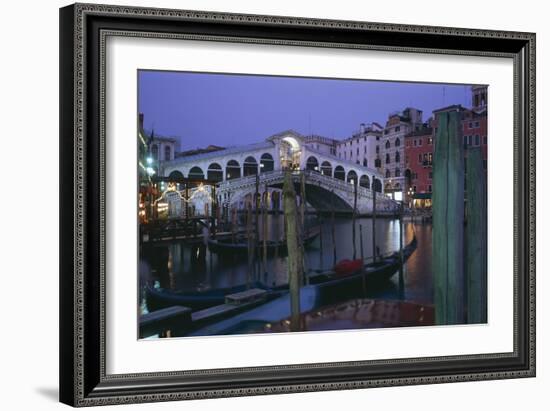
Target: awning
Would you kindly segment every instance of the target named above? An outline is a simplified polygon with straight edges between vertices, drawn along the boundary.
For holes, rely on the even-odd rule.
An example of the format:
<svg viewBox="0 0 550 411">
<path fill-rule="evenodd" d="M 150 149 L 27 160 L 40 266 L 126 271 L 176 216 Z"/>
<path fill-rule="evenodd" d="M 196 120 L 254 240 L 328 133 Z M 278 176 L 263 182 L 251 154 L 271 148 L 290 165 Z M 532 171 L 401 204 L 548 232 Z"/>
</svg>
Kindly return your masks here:
<svg viewBox="0 0 550 411">
<path fill-rule="evenodd" d="M 414 199 L 431 199 L 432 195 L 432 193 L 414 193 L 412 197 Z"/>
</svg>

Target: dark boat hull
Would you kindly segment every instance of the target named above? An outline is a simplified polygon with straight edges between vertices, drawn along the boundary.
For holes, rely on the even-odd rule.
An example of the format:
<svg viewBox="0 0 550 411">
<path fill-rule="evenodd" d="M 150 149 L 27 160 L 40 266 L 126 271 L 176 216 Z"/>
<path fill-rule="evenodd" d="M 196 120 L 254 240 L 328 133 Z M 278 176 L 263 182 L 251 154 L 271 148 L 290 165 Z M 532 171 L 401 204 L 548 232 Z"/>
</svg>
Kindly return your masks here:
<svg viewBox="0 0 550 411">
<path fill-rule="evenodd" d="M 146 296 L 147 306 L 150 311 L 154 311 L 160 309 L 176 305 L 185 306 L 190 308 L 194 311 L 207 308 L 225 303 L 225 296 L 244 291 L 248 288 L 260 288 L 265 289 L 265 286 L 258 282 L 253 282 L 249 287 L 245 284 L 233 287 L 213 289 L 212 290 L 189 292 L 176 292 L 168 290 L 156 289 L 150 286 L 146 286 Z"/>
<path fill-rule="evenodd" d="M 215 239 L 208 239 L 208 246 L 210 251 L 221 256 L 240 257 L 248 257 L 249 246 L 246 241 L 238 241 L 234 242 L 230 239 L 219 240 Z M 286 242 L 276 242 L 271 240 L 266 242 L 266 250 L 268 256 L 279 255 L 286 255 L 287 251 L 287 247 Z M 304 246 L 309 246 L 319 235 L 319 231 L 316 231 L 309 234 L 304 240 Z M 252 245 L 252 248 L 256 248 L 261 256 L 262 255 L 264 246 L 262 240 L 256 245 Z"/>
</svg>

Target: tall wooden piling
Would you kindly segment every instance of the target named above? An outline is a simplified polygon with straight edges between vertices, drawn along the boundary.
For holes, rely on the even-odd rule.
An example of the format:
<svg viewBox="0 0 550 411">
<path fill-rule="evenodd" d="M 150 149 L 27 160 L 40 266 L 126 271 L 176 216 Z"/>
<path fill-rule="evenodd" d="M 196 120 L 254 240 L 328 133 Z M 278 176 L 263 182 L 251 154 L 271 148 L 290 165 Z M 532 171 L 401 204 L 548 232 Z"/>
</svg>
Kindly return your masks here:
<svg viewBox="0 0 550 411">
<path fill-rule="evenodd" d="M 322 219 L 321 214 L 322 213 L 318 212 L 318 219 L 320 228 L 319 233 L 319 270 L 323 270 L 324 261 L 323 263 L 324 258 L 323 245 L 323 223 Z"/>
<path fill-rule="evenodd" d="M 353 258 L 355 261 L 356 257 L 356 221 L 357 207 L 358 185 L 358 181 L 354 181 L 354 202 L 352 218 L 352 229 L 353 251 Z"/>
<path fill-rule="evenodd" d="M 267 251 L 268 229 L 268 223 L 267 218 L 268 214 L 267 211 L 268 189 L 267 182 L 264 188 L 264 192 L 262 205 L 262 227 L 263 249 L 263 270 L 264 278 L 268 277 L 267 276 Z"/>
<path fill-rule="evenodd" d="M 434 280 L 434 298 L 436 314 L 436 324 L 458 324 L 464 322 L 464 274 L 463 251 L 464 229 L 464 168 L 463 145 L 459 128 L 461 123 L 460 113 L 457 111 L 440 113 L 437 118 L 438 124 L 435 142 L 435 148 L 433 168 L 433 219 L 432 242 L 433 256 L 432 260 Z"/>
<path fill-rule="evenodd" d="M 299 231 L 299 243 L 301 250 L 303 258 L 303 275 L 301 279 L 302 284 L 309 284 L 309 278 L 306 273 L 307 269 L 307 265 L 304 242 L 306 237 L 307 226 L 306 223 L 306 173 L 304 169 L 300 176 L 300 194 L 301 200 L 300 204 L 301 222 L 301 228 Z"/>
<path fill-rule="evenodd" d="M 399 209 L 399 259 L 400 257 L 399 266 L 398 280 L 399 296 L 400 299 L 404 299 L 404 263 L 403 248 L 404 236 L 403 213 L 403 207 L 404 209 L 403 203 L 401 203 Z"/>
<path fill-rule="evenodd" d="M 256 173 L 255 178 L 255 183 L 254 206 L 254 235 L 255 239 L 254 248 L 254 263 L 255 273 L 255 279 L 258 279 L 261 269 L 260 248 L 259 225 L 259 210 L 260 206 L 259 183 L 259 175 L 260 174 Z"/>
<path fill-rule="evenodd" d="M 251 278 L 253 277 L 254 269 L 254 255 L 255 243 L 253 231 L 252 220 L 252 213 L 251 204 L 247 204 L 246 224 L 247 246 L 248 255 L 248 259 L 247 282 L 247 289 L 250 288 Z"/>
<path fill-rule="evenodd" d="M 300 291 L 301 283 L 300 279 L 303 273 L 303 259 L 302 250 L 299 244 L 297 217 L 296 195 L 292 178 L 291 173 L 287 171 L 284 178 L 283 195 L 286 235 L 286 239 L 288 251 L 288 269 L 291 312 L 291 322 L 290 327 L 291 331 L 300 331 Z"/>
<path fill-rule="evenodd" d="M 376 191 L 375 184 L 376 180 L 377 179 L 373 178 L 372 189 L 372 194 L 373 198 L 372 203 L 372 255 L 373 263 L 375 263 L 377 259 L 376 240 Z"/>
<path fill-rule="evenodd" d="M 331 233 L 333 249 L 333 265 L 336 265 L 337 259 L 336 239 L 335 232 L 335 214 L 334 195 L 335 197 L 334 191 L 332 191 L 331 196 Z"/>
<path fill-rule="evenodd" d="M 467 316 L 468 323 L 487 323 L 487 203 L 486 180 L 483 164 L 482 152 L 480 147 L 470 147 L 467 152 L 466 189 L 467 196 L 466 205 L 466 250 L 465 254 L 467 287 Z"/>
<path fill-rule="evenodd" d="M 365 261 L 364 256 L 363 239 L 363 235 L 362 224 L 359 224 L 360 244 L 362 266 L 361 271 L 362 269 L 362 283 L 363 295 L 366 296 L 366 280 Z"/>
</svg>

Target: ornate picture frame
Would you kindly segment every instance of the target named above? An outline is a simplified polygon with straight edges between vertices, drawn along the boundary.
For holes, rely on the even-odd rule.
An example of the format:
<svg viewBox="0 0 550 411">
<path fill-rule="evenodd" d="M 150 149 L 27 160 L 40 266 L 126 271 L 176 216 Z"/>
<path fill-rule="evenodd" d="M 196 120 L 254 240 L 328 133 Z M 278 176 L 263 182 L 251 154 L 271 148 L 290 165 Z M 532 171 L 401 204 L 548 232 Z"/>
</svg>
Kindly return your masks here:
<svg viewBox="0 0 550 411">
<path fill-rule="evenodd" d="M 83 406 L 314 391 L 530 377 L 535 376 L 535 34 L 529 33 L 298 18 L 83 4 L 76 4 L 60 9 L 60 374 L 60 401 L 75 406 Z M 513 293 L 513 351 L 503 352 L 427 357 L 346 361 L 230 368 L 191 369 L 109 375 L 106 371 L 107 346 L 106 267 L 107 249 L 104 236 L 109 227 L 109 217 L 106 213 L 106 119 L 105 94 L 108 81 L 106 69 L 106 39 L 111 36 L 163 39 L 190 39 L 207 41 L 347 49 L 509 59 L 513 64 L 513 149 L 514 153 L 513 212 L 514 242 Z"/>
</svg>

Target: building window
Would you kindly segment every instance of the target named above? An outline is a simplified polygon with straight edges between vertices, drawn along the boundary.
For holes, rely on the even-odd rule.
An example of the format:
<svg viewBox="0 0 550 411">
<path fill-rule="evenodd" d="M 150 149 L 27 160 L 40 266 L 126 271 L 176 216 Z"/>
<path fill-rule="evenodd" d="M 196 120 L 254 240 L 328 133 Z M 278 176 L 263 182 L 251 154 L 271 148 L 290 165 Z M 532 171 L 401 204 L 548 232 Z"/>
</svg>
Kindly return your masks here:
<svg viewBox="0 0 550 411">
<path fill-rule="evenodd" d="M 389 134 L 389 129 L 385 129 L 387 130 L 384 130 L 384 134 L 386 135 Z"/>
<path fill-rule="evenodd" d="M 478 146 L 480 145 L 480 137 L 479 135 L 475 135 L 475 145 Z"/>
<path fill-rule="evenodd" d="M 468 137 L 469 136 L 465 135 L 463 137 L 463 143 L 464 147 L 466 147 L 468 143 Z"/>
<path fill-rule="evenodd" d="M 367 146 L 364 146 L 364 154 L 368 153 L 367 152 Z"/>
<path fill-rule="evenodd" d="M 433 143 L 433 138 L 429 137 L 428 140 L 428 145 L 432 145 Z"/>
<path fill-rule="evenodd" d="M 413 144 L 416 148 L 417 144 L 417 142 L 416 138 L 413 142 Z"/>
<path fill-rule="evenodd" d="M 390 178 L 391 177 L 391 173 L 389 169 L 387 169 L 386 172 L 386 178 Z"/>
<path fill-rule="evenodd" d="M 432 190 L 432 185 L 428 185 L 428 190 L 431 194 Z"/>
<path fill-rule="evenodd" d="M 415 184 L 413 187 L 413 192 L 416 192 L 417 191 L 417 187 Z"/>
<path fill-rule="evenodd" d="M 397 152 L 395 154 L 395 162 L 398 163 L 400 162 L 400 154 L 401 153 Z"/>
<path fill-rule="evenodd" d="M 171 159 L 171 147 L 169 146 L 165 146 L 164 151 L 164 160 L 166 160 L 166 161 Z"/>
<path fill-rule="evenodd" d="M 400 126 L 396 126 L 395 128 L 395 132 L 399 132 L 400 130 Z"/>
<path fill-rule="evenodd" d="M 357 155 L 358 157 L 359 155 L 359 149 L 358 147 L 356 151 Z M 478 137 L 479 137 L 479 136 L 478 135 Z"/>
<path fill-rule="evenodd" d="M 400 145 L 400 140 L 398 137 L 395 142 L 395 147 L 399 147 Z"/>
<path fill-rule="evenodd" d="M 478 122 L 480 121 L 476 121 L 475 123 L 474 121 L 474 126 L 475 128 L 479 128 L 480 123 Z"/>
<path fill-rule="evenodd" d="M 434 153 L 430 152 L 428 154 L 428 165 L 430 165 L 431 166 L 433 162 L 433 154 Z"/>
<path fill-rule="evenodd" d="M 376 146 L 376 154 L 379 154 L 379 146 Z"/>
<path fill-rule="evenodd" d="M 423 139 L 419 139 L 418 141 L 418 145 L 421 146 L 422 146 Z"/>
<path fill-rule="evenodd" d="M 389 164 L 390 162 L 390 156 L 388 152 L 386 155 L 386 164 Z"/>
<path fill-rule="evenodd" d="M 152 144 L 151 150 L 152 158 L 156 160 L 158 160 L 159 150 L 158 145 L 154 144 L 153 146 Z"/>
<path fill-rule="evenodd" d="M 388 149 L 390 148 L 390 144 L 389 139 L 387 142 L 386 140 L 385 148 Z"/>
<path fill-rule="evenodd" d="M 368 160 L 365 158 L 363 161 L 363 165 L 364 167 L 368 167 Z"/>
<path fill-rule="evenodd" d="M 487 136 L 483 136 L 483 144 L 486 145 L 487 145 Z"/>
<path fill-rule="evenodd" d="M 472 146 L 472 140 L 473 136 L 471 135 L 469 135 L 468 138 L 468 145 L 471 146 Z"/>
<path fill-rule="evenodd" d="M 429 176 L 429 179 L 431 179 L 433 178 L 433 172 L 430 171 L 429 174 L 428 178 Z"/>
<path fill-rule="evenodd" d="M 400 177 L 400 169 L 398 168 L 396 168 L 395 173 L 395 177 Z"/>
</svg>

